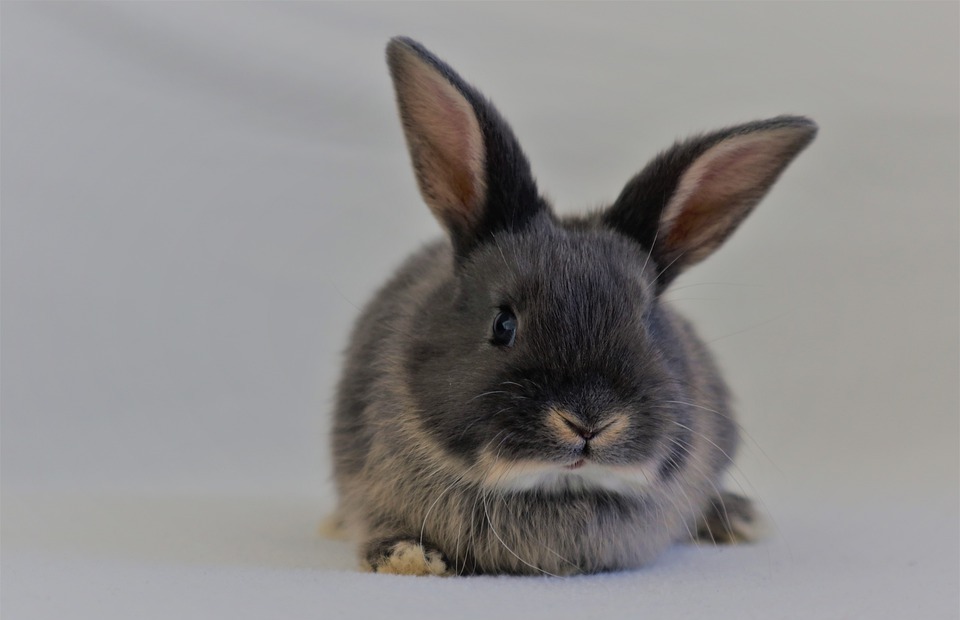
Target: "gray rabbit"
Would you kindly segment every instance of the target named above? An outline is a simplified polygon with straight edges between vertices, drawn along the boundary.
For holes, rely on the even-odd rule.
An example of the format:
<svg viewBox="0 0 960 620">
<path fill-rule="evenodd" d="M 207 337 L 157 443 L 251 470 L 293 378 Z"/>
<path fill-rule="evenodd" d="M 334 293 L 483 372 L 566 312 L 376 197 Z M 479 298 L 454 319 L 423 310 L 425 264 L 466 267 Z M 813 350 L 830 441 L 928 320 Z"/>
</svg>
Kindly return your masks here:
<svg viewBox="0 0 960 620">
<path fill-rule="evenodd" d="M 632 568 L 648 563 L 675 540 L 695 538 L 730 543 L 751 538 L 757 520 L 749 500 L 721 490 L 721 480 L 736 450 L 739 435 L 726 388 L 714 362 L 689 323 L 674 312 L 660 296 L 676 276 L 717 249 L 762 198 L 788 164 L 812 141 L 818 128 L 809 118 L 786 116 L 736 126 L 683 141 L 662 153 L 628 183 L 612 206 L 587 215 L 559 218 L 540 194 L 515 135 L 490 102 L 417 42 L 395 37 L 386 50 L 408 147 L 423 198 L 448 235 L 411 256 L 365 308 L 354 329 L 339 387 L 332 439 L 340 504 L 337 520 L 359 540 L 361 564 L 371 571 L 407 574 L 576 574 Z"/>
</svg>

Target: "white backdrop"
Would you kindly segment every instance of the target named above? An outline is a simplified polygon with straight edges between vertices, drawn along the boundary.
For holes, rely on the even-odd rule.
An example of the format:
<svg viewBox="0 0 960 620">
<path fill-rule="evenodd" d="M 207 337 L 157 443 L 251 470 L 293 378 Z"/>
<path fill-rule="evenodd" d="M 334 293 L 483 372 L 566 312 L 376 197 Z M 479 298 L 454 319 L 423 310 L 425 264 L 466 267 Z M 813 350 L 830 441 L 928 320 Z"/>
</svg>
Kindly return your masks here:
<svg viewBox="0 0 960 620">
<path fill-rule="evenodd" d="M 308 614 L 422 616 L 424 599 L 467 618 L 487 617 L 497 609 L 552 617 L 641 610 L 667 617 L 904 617 L 956 617 L 958 606 L 958 346 L 960 167 L 957 3 L 664 4 L 320 4 L 264 3 L 4 3 L 2 7 L 2 142 L 2 367 L 3 617 L 234 616 L 294 617 Z M 738 234 L 711 260 L 682 277 L 670 294 L 695 319 L 727 371 L 748 433 L 734 482 L 762 500 L 775 526 L 771 541 L 742 549 L 678 548 L 648 571 L 562 582 L 506 579 L 403 580 L 356 574 L 349 545 L 315 539 L 314 525 L 333 504 L 326 434 L 340 351 L 358 307 L 404 255 L 440 231 L 416 194 L 383 58 L 383 46 L 396 33 L 419 39 L 489 95 L 515 127 L 542 188 L 565 213 L 610 201 L 647 159 L 681 135 L 783 113 L 809 114 L 822 131 Z"/>
</svg>

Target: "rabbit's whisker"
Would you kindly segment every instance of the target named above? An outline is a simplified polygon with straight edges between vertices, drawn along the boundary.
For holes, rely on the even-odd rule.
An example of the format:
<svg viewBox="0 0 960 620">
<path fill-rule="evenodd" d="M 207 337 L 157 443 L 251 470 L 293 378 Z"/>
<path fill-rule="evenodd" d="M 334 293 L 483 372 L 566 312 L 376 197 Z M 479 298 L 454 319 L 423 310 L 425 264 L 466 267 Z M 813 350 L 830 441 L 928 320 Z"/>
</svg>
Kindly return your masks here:
<svg viewBox="0 0 960 620">
<path fill-rule="evenodd" d="M 696 408 L 715 414 L 735 424 L 742 435 L 747 437 L 761 455 L 781 474 L 784 474 L 774 460 L 767 454 L 756 440 L 733 416 L 698 404 L 685 401 L 675 400 L 670 401 L 660 401 L 666 403 L 679 404 Z"/>
<path fill-rule="evenodd" d="M 742 334 L 775 322 L 795 312 L 797 310 L 790 310 L 780 314 L 771 318 L 734 332 L 728 333 L 723 335 L 706 341 L 707 344 L 711 344 L 730 337 Z"/>
<path fill-rule="evenodd" d="M 445 495 L 452 489 L 462 483 L 467 474 L 479 464 L 474 464 L 459 474 L 452 483 L 439 493 L 437 497 L 429 507 L 424 516 L 419 539 L 420 545 L 422 548 L 427 522 L 432 511 Z"/>
<path fill-rule="evenodd" d="M 730 477 L 743 495 L 753 495 L 767 515 L 771 514 L 765 502 L 754 485 L 750 481 L 742 470 L 733 460 L 730 456 L 708 437 L 702 433 L 673 420 L 669 420 L 674 424 L 689 431 L 695 435 L 700 437 L 712 445 L 725 456 L 732 468 L 749 488 L 750 493 L 747 492 L 740 480 L 736 477 Z M 779 532 L 779 526 L 771 519 L 772 525 Z"/>
<path fill-rule="evenodd" d="M 479 394 L 467 400 L 465 404 L 472 402 L 482 397 L 491 395 L 500 394 L 504 394 L 511 395 L 511 393 L 506 391 L 498 390 L 490 391 Z"/>
<path fill-rule="evenodd" d="M 714 495 L 720 502 L 726 520 L 728 532 L 732 536 L 732 531 L 730 531 L 729 518 L 723 496 L 719 489 L 708 476 L 699 465 L 692 461 L 688 461 L 688 467 L 696 473 L 712 488 Z M 672 437 L 668 437 L 669 441 L 676 445 L 687 454 L 691 454 L 690 450 L 692 447 L 689 443 L 677 438 Z M 705 506 L 698 511 L 700 516 L 699 522 L 705 520 Z M 711 541 L 715 546 L 717 542 L 712 531 L 708 529 Z"/>
<path fill-rule="evenodd" d="M 486 520 L 491 531 L 502 547 L 520 562 L 528 567 L 550 576 L 557 577 L 557 576 L 529 562 L 516 553 L 503 539 L 493 523 L 487 502 L 488 490 L 481 487 L 481 500 Z M 501 454 L 503 440 L 495 456 L 493 465 L 491 465 L 491 472 L 499 459 Z M 509 435 L 503 439 L 506 440 Z"/>
</svg>

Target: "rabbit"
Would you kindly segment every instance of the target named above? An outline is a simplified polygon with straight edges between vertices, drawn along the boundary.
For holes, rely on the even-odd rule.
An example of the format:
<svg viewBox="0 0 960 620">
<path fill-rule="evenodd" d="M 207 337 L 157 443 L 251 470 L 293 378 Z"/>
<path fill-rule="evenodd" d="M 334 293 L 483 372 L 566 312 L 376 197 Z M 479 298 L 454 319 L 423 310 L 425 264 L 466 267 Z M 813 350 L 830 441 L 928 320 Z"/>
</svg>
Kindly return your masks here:
<svg viewBox="0 0 960 620">
<path fill-rule="evenodd" d="M 400 36 L 389 41 L 386 53 L 408 149 L 422 198 L 447 234 L 409 257 L 364 309 L 353 330 L 337 394 L 331 435 L 339 522 L 358 541 L 360 566 L 374 572 L 417 575 L 511 574 L 564 575 L 631 569 L 648 564 L 675 541 L 694 539 L 731 543 L 752 538 L 759 518 L 750 500 L 722 489 L 722 479 L 737 450 L 738 432 L 727 388 L 709 352 L 689 323 L 672 309 L 662 295 L 678 275 L 716 250 L 748 215 L 788 165 L 814 138 L 818 126 L 806 117 L 785 116 L 734 126 L 675 143 L 630 180 L 611 206 L 583 215 L 559 217 L 540 193 L 518 140 L 491 102 L 418 42 Z"/>
</svg>

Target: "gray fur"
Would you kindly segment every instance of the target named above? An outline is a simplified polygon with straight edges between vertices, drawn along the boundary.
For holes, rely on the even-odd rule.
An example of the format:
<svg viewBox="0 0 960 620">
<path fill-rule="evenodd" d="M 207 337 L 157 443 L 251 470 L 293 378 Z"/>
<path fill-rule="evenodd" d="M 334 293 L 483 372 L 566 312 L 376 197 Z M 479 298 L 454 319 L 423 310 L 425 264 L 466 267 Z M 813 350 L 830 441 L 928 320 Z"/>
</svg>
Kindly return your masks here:
<svg viewBox="0 0 960 620">
<path fill-rule="evenodd" d="M 341 517 L 361 542 L 360 559 L 369 569 L 416 574 L 463 573 L 572 574 L 631 568 L 648 563 L 674 541 L 709 532 L 722 510 L 721 479 L 736 450 L 737 431 L 725 386 L 713 361 L 692 327 L 660 298 L 666 265 L 658 263 L 660 241 L 633 227 L 623 195 L 614 209 L 578 218 L 558 219 L 532 187 L 528 164 L 508 127 L 487 101 L 420 45 L 396 38 L 387 49 L 393 71 L 439 71 L 476 110 L 486 152 L 486 193 L 472 212 L 447 228 L 450 238 L 432 243 L 406 261 L 362 313 L 353 333 L 338 393 L 332 438 Z M 520 322 L 513 346 L 496 346 L 489 337 L 495 315 L 508 307 Z M 557 423 L 557 410 L 591 435 L 586 441 Z M 683 254 L 681 234 L 673 234 L 664 256 Z M 773 165 L 778 173 L 802 147 L 788 149 Z M 403 105 L 428 105 L 407 89 L 401 97 Z M 798 141 L 809 140 L 810 121 L 799 119 Z M 709 242 L 718 246 L 731 231 L 725 227 Z M 678 182 L 656 177 L 654 191 Z M 419 128 L 407 122 L 408 140 L 417 139 Z M 419 166 L 412 149 L 418 176 L 436 174 Z M 750 196 L 762 195 L 767 186 L 750 188 Z M 748 503 L 738 506 L 738 514 L 751 514 Z M 642 226 L 649 226 L 649 218 L 634 218 Z"/>
</svg>

